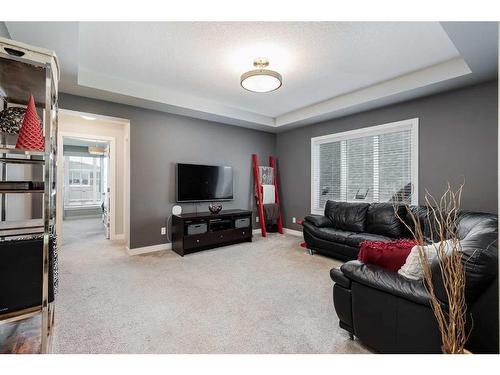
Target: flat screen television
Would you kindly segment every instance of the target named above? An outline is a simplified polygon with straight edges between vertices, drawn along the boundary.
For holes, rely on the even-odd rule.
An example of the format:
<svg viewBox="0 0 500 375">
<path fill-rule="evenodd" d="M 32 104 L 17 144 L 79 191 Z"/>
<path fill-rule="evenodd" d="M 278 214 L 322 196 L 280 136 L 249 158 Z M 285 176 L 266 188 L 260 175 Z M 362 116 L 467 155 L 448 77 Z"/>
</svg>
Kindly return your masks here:
<svg viewBox="0 0 500 375">
<path fill-rule="evenodd" d="M 233 171 L 231 166 L 217 166 L 190 164 L 185 164 L 177 163 L 176 190 L 176 198 L 177 202 L 191 202 L 214 201 L 222 201 L 233 200 Z"/>
</svg>

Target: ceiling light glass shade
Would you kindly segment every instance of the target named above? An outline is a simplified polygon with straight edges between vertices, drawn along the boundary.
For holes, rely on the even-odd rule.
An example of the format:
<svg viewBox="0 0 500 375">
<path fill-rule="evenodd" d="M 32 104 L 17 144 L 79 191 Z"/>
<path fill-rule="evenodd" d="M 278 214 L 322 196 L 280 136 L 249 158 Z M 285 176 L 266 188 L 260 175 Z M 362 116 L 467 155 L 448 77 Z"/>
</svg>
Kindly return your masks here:
<svg viewBox="0 0 500 375">
<path fill-rule="evenodd" d="M 276 71 L 266 69 L 269 65 L 268 59 L 263 57 L 255 59 L 253 63 L 254 67 L 259 68 L 247 72 L 242 75 L 240 81 L 241 86 L 248 91 L 260 93 L 270 92 L 276 90 L 282 86 L 282 76 Z"/>
<path fill-rule="evenodd" d="M 106 150 L 104 147 L 94 146 L 89 146 L 88 149 L 88 153 L 92 155 L 104 155 L 106 151 Z"/>
<path fill-rule="evenodd" d="M 258 69 L 256 70 L 248 71 L 241 76 L 241 86 L 245 89 L 249 91 L 261 93 L 274 91 L 281 87 L 282 83 L 282 78 L 280 74 L 274 71 L 265 69 Z"/>
</svg>

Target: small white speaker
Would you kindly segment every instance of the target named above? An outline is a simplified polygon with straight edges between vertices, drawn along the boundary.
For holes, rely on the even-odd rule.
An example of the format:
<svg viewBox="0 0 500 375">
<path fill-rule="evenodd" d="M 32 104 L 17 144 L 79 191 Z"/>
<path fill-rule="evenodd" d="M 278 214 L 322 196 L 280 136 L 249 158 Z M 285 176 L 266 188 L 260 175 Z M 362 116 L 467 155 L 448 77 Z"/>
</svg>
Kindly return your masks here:
<svg viewBox="0 0 500 375">
<path fill-rule="evenodd" d="M 174 205 L 172 208 L 172 214 L 175 215 L 180 215 L 182 212 L 182 207 L 178 205 Z"/>
</svg>

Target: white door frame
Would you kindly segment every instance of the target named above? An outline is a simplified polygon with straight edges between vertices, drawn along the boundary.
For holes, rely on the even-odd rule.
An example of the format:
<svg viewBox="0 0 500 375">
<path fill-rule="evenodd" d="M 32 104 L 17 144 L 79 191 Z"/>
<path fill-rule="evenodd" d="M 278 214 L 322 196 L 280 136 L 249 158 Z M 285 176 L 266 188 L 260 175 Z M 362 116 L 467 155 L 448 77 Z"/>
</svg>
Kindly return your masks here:
<svg viewBox="0 0 500 375">
<path fill-rule="evenodd" d="M 111 208 L 110 227 L 110 239 L 115 241 L 116 237 L 115 227 L 116 229 L 116 200 L 115 196 L 116 192 L 116 141 L 115 137 L 99 136 L 89 136 L 89 134 L 68 132 L 58 132 L 58 145 L 64 145 L 64 139 L 67 138 L 87 140 L 92 140 L 109 142 L 110 147 L 109 158 L 109 170 L 108 183 L 110 190 L 110 204 Z M 58 223 L 57 228 L 57 234 L 62 237 L 63 233 L 63 228 L 62 223 L 63 219 L 64 199 L 64 171 L 65 167 L 64 160 L 64 156 L 63 152 L 59 152 L 57 158 L 58 158 L 57 167 L 57 205 L 56 222 Z M 61 146 L 58 150 L 62 150 Z"/>
<path fill-rule="evenodd" d="M 81 116 L 89 116 L 109 121 L 117 122 L 124 125 L 124 158 L 125 156 L 123 183 L 122 185 L 124 190 L 123 207 L 124 214 L 123 221 L 123 234 L 116 235 L 116 190 L 117 186 L 116 181 L 116 137 L 97 135 L 86 133 L 59 131 L 57 142 L 59 152 L 57 154 L 57 178 L 56 189 L 57 193 L 56 218 L 56 229 L 62 243 L 63 229 L 63 197 L 64 175 L 64 159 L 63 150 L 64 138 L 76 138 L 106 141 L 110 143 L 109 168 L 110 206 L 111 206 L 110 229 L 110 240 L 121 240 L 125 239 L 128 247 L 130 240 L 130 141 L 130 121 L 125 119 L 116 118 L 89 113 L 60 109 L 59 111 L 64 113 Z"/>
</svg>

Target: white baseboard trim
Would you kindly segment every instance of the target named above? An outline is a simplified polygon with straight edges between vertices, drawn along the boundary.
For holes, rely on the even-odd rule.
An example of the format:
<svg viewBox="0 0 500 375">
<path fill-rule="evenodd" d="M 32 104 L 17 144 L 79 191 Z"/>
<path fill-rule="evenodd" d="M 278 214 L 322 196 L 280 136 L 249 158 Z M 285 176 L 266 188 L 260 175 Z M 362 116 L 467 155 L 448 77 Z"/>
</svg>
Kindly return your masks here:
<svg viewBox="0 0 500 375">
<path fill-rule="evenodd" d="M 171 243 L 164 243 L 162 244 L 161 244 L 131 249 L 127 247 L 127 251 L 129 255 L 136 255 L 154 252 L 160 251 L 169 250 L 173 247 Z"/>
<path fill-rule="evenodd" d="M 125 240 L 125 234 L 121 233 L 123 234 L 115 234 L 114 239 L 115 240 Z"/>
<path fill-rule="evenodd" d="M 302 237 L 303 235 L 302 231 L 290 229 L 288 228 L 283 228 L 285 234 L 288 234 L 293 236 Z"/>
<path fill-rule="evenodd" d="M 99 218 L 102 216 L 98 214 L 98 215 L 91 214 L 89 215 L 83 215 L 67 216 L 63 217 L 64 222 L 65 221 L 75 220 L 86 219 L 95 218 Z"/>
<path fill-rule="evenodd" d="M 128 254 L 132 256 L 135 255 L 143 254 L 160 251 L 171 250 L 173 244 L 169 243 L 159 244 L 155 245 L 131 249 L 127 247 L 126 249 Z M 298 237 L 302 237 L 302 232 L 300 231 L 287 228 L 283 228 L 285 234 L 287 234 Z M 260 228 L 256 229 L 253 229 L 252 232 L 255 235 L 261 234 Z"/>
</svg>

